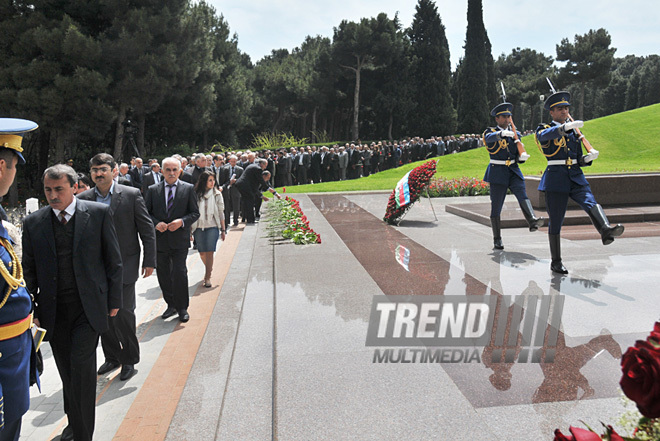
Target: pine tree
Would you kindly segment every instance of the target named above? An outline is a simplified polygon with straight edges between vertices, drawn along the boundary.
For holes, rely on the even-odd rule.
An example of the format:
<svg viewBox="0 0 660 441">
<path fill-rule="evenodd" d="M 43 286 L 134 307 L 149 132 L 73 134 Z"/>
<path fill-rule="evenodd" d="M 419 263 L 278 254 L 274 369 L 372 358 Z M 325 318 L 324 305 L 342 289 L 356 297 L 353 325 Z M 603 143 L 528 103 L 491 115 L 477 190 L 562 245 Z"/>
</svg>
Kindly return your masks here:
<svg viewBox="0 0 660 441">
<path fill-rule="evenodd" d="M 450 92 L 451 86 L 451 69 L 449 48 L 444 26 L 435 4 L 432 0 L 419 0 L 411 27 L 408 31 L 410 41 L 413 63 L 412 68 L 412 83 L 413 95 L 417 108 L 410 121 L 410 130 L 416 135 L 427 137 L 440 134 L 454 134 L 456 127 L 456 114 Z"/>
<path fill-rule="evenodd" d="M 479 133 L 489 123 L 489 105 L 496 100 L 497 93 L 494 87 L 494 71 L 492 67 L 493 63 L 490 44 L 483 22 L 482 0 L 468 0 L 466 43 L 465 44 L 465 54 L 457 71 L 457 91 L 458 131 L 464 133 Z"/>
</svg>

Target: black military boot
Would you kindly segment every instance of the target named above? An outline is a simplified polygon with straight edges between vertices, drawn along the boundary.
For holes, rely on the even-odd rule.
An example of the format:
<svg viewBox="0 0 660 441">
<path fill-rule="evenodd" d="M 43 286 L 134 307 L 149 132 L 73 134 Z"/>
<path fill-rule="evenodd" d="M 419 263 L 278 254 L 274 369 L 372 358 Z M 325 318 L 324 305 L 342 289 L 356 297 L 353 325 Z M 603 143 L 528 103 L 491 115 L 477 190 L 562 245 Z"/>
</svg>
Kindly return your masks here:
<svg viewBox="0 0 660 441">
<path fill-rule="evenodd" d="M 601 205 L 597 204 L 588 211 L 588 212 L 593 224 L 600 233 L 603 245 L 611 244 L 614 240 L 614 238 L 620 236 L 624 230 L 624 226 L 620 224 L 611 227 Z"/>
<path fill-rule="evenodd" d="M 493 234 L 494 244 L 494 249 L 503 250 L 504 248 L 501 237 L 500 226 L 500 217 L 499 216 L 495 217 L 490 217 Z"/>
<path fill-rule="evenodd" d="M 524 216 L 528 223 L 530 232 L 538 231 L 538 228 L 544 225 L 544 219 L 541 217 L 536 217 L 530 200 L 525 198 L 520 204 Z"/>
<path fill-rule="evenodd" d="M 548 234 L 551 254 L 551 270 L 556 273 L 562 274 L 566 274 L 568 273 L 567 269 L 563 265 L 561 257 L 560 235 Z"/>
</svg>

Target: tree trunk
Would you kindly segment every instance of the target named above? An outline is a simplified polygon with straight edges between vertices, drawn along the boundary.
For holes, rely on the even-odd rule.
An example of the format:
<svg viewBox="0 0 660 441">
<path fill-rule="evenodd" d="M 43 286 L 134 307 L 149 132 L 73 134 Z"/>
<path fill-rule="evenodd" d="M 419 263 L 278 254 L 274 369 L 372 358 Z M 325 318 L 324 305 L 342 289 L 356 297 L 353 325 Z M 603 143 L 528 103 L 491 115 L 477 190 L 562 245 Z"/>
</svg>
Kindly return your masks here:
<svg viewBox="0 0 660 441">
<path fill-rule="evenodd" d="M 115 134 L 114 151 L 113 156 L 116 161 L 121 161 L 123 141 L 124 129 L 123 123 L 126 116 L 126 107 L 122 104 L 119 108 L 117 115 L 116 128 Z"/>
<path fill-rule="evenodd" d="M 137 115 L 138 130 L 137 137 L 137 145 L 140 156 L 146 160 L 146 152 L 144 143 L 145 139 L 145 120 L 146 118 L 143 112 Z"/>
<path fill-rule="evenodd" d="M 273 133 L 277 133 L 279 130 L 283 118 L 284 110 L 283 112 L 283 107 L 280 103 L 280 105 L 278 105 L 278 113 L 277 118 L 273 126 Z"/>
<path fill-rule="evenodd" d="M 578 114 L 578 119 L 580 120 L 584 120 L 584 110 L 585 90 L 585 82 L 581 82 L 580 85 L 580 98 Z"/>
<path fill-rule="evenodd" d="M 391 142 L 393 139 L 392 135 L 393 119 L 393 110 L 394 109 L 390 108 L 389 113 L 388 132 L 388 138 Z"/>
<path fill-rule="evenodd" d="M 352 134 L 352 138 L 355 142 L 359 137 L 359 101 L 360 85 L 361 63 L 358 56 L 357 68 L 355 70 L 355 87 L 354 98 L 353 117 Z"/>
<path fill-rule="evenodd" d="M 62 129 L 57 129 L 53 131 L 54 135 L 54 141 L 55 145 L 54 152 L 55 150 L 54 161 L 57 164 L 65 162 L 65 137 Z"/>
<path fill-rule="evenodd" d="M 204 152 L 209 150 L 208 145 L 208 129 L 205 129 L 203 132 L 203 137 L 202 144 Z"/>
<path fill-rule="evenodd" d="M 317 121 L 317 116 L 318 106 L 315 106 L 312 115 L 312 120 L 311 125 L 312 123 L 311 132 L 311 143 L 315 143 L 316 141 Z"/>
</svg>

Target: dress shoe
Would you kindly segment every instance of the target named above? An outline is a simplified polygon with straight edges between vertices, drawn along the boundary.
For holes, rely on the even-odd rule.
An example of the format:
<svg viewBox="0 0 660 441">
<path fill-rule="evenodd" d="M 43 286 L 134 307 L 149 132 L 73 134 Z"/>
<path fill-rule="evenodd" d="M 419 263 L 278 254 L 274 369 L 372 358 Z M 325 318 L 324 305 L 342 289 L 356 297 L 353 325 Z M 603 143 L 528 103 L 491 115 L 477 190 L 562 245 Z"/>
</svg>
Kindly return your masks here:
<svg viewBox="0 0 660 441">
<path fill-rule="evenodd" d="M 238 224 L 239 224 L 236 220 L 233 224 L 234 227 L 238 226 Z"/>
<path fill-rule="evenodd" d="M 121 381 L 125 381 L 133 376 L 138 372 L 134 369 L 134 365 L 123 365 L 121 371 L 120 375 L 120 379 Z"/>
<path fill-rule="evenodd" d="M 184 323 L 189 321 L 189 315 L 186 309 L 182 309 L 184 310 L 179 311 L 179 320 Z"/>
<path fill-rule="evenodd" d="M 119 363 L 109 362 L 111 361 L 106 361 L 99 367 L 98 371 L 98 375 L 103 375 L 110 372 L 114 370 L 120 366 Z"/>
<path fill-rule="evenodd" d="M 177 313 L 176 309 L 173 307 L 168 307 L 164 312 L 162 315 L 162 319 L 166 319 L 173 316 Z"/>
<path fill-rule="evenodd" d="M 72 427 L 68 424 L 63 431 L 60 438 L 61 441 L 72 441 L 74 440 L 74 436 Z"/>
</svg>

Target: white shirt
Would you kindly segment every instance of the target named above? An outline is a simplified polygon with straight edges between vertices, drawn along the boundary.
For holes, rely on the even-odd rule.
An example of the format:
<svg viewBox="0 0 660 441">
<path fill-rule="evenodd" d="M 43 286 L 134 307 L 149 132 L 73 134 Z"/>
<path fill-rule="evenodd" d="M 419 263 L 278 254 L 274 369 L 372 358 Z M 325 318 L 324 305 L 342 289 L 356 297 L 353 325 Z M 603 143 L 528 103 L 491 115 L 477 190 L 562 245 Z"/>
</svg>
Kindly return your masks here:
<svg viewBox="0 0 660 441">
<path fill-rule="evenodd" d="M 60 213 L 64 213 L 67 222 L 71 220 L 71 219 L 75 213 L 77 201 L 77 198 L 74 196 L 73 200 L 69 206 L 68 206 L 63 210 L 59 210 L 51 207 L 56 217 L 60 220 Z"/>
</svg>

